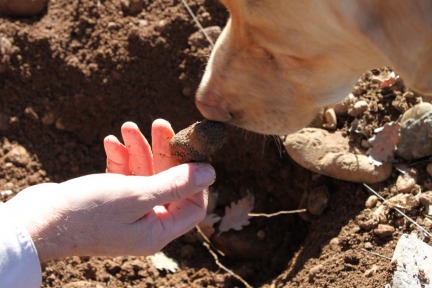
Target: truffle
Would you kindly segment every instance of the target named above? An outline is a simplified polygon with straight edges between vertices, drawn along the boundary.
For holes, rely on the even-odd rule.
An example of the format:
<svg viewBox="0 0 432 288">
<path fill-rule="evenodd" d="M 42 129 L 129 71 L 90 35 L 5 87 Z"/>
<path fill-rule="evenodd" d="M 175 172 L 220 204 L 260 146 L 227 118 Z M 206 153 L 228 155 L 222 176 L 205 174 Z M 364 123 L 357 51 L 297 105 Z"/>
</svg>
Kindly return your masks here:
<svg viewBox="0 0 432 288">
<path fill-rule="evenodd" d="M 221 122 L 206 120 L 195 123 L 177 133 L 170 141 L 171 153 L 180 163 L 197 162 L 210 162 L 210 156 L 216 151 L 222 147 L 226 141 L 227 132 L 226 125 Z"/>
</svg>

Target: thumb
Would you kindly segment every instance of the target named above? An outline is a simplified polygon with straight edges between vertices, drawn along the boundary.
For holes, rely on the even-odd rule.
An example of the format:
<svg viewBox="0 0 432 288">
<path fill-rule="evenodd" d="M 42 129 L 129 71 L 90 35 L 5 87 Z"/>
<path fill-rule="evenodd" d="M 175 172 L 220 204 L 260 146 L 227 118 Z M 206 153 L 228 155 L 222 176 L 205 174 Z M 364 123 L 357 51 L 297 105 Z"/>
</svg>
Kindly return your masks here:
<svg viewBox="0 0 432 288">
<path fill-rule="evenodd" d="M 144 200 L 148 205 L 150 200 L 152 206 L 161 205 L 187 198 L 201 191 L 214 183 L 216 176 L 215 170 L 211 165 L 202 163 L 189 163 L 176 166 L 152 176 L 146 177 L 144 182 L 141 176 L 128 177 L 128 180 L 133 188 L 132 190 L 141 193 L 146 190 L 147 193 L 142 194 L 141 200 Z"/>
</svg>

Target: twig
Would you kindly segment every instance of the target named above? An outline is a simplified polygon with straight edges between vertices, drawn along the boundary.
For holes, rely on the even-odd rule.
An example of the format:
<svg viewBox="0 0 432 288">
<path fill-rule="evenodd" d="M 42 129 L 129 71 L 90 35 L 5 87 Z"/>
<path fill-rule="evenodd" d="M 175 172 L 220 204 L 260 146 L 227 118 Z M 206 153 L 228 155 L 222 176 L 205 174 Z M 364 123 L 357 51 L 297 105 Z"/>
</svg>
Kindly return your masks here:
<svg viewBox="0 0 432 288">
<path fill-rule="evenodd" d="M 225 256 L 225 253 L 224 253 L 215 247 L 214 246 L 211 242 L 210 239 L 209 239 L 198 225 L 195 226 L 195 227 L 200 235 L 203 237 L 204 241 L 205 242 L 206 242 L 214 248 L 212 249 L 215 249 L 221 256 Z"/>
<path fill-rule="evenodd" d="M 220 263 L 219 259 L 217 255 L 211 248 L 209 243 L 205 242 L 203 242 L 203 244 L 214 258 L 215 262 L 218 266 L 229 274 L 237 279 L 245 285 L 245 287 L 250 288 L 254 288 L 240 276 L 235 273 L 231 270 L 226 267 L 221 263 Z"/>
<path fill-rule="evenodd" d="M 273 213 L 268 214 L 264 213 L 248 213 L 248 216 L 251 217 L 266 217 L 268 218 L 281 215 L 288 214 L 303 213 L 307 211 L 306 209 L 300 209 L 296 210 L 286 211 L 281 211 Z"/>
<path fill-rule="evenodd" d="M 363 248 L 361 248 L 362 251 L 368 253 L 369 253 L 376 256 L 383 258 L 387 260 L 390 260 L 391 262 L 391 258 L 388 257 L 377 253 L 375 252 L 369 251 Z"/>
</svg>

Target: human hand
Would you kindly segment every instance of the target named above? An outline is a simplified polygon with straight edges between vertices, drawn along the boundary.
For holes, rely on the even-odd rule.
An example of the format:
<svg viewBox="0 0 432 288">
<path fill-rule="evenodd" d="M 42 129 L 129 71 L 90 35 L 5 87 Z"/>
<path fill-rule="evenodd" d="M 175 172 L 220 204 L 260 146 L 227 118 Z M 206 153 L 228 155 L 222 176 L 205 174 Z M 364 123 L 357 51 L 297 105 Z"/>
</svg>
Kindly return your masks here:
<svg viewBox="0 0 432 288">
<path fill-rule="evenodd" d="M 141 147 L 143 138 L 135 138 L 138 128 L 132 127 L 133 138 L 123 135 L 128 140 L 126 146 L 130 148 L 128 154 L 130 174 L 145 174 L 152 175 L 148 167 L 153 167 L 153 171 L 163 171 L 152 176 L 128 176 L 111 173 L 89 175 L 67 181 L 60 184 L 48 183 L 27 188 L 5 204 L 10 208 L 11 217 L 19 217 L 28 230 L 35 244 L 41 262 L 56 258 L 75 256 L 105 255 L 109 256 L 124 255 L 150 255 L 160 250 L 169 242 L 190 230 L 204 218 L 207 204 L 207 195 L 202 191 L 214 182 L 215 176 L 214 168 L 207 164 L 184 164 L 169 168 L 174 163 L 169 153 L 161 153 L 169 139 L 153 135 L 155 147 L 152 166 L 148 162 L 151 150 Z M 116 162 L 114 166 L 109 166 L 114 172 L 119 171 L 127 172 L 125 162 Z M 167 136 L 164 124 L 159 135 Z M 132 143 L 141 143 L 136 151 Z M 144 154 L 134 154 L 138 151 L 145 151 Z M 159 129 L 153 125 L 153 133 Z M 108 147 L 109 160 L 112 155 Z M 127 130 L 132 126 L 126 125 Z M 138 142 L 129 142 L 134 139 Z"/>
</svg>

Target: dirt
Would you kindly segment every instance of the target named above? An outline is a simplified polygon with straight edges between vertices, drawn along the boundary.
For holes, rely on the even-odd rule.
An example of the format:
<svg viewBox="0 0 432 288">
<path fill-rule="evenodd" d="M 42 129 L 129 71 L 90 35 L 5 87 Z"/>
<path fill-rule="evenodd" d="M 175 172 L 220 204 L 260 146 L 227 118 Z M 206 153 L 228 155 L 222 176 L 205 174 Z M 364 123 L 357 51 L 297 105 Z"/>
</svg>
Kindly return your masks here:
<svg viewBox="0 0 432 288">
<path fill-rule="evenodd" d="M 170 141 L 170 145 L 172 156 L 179 160 L 180 163 L 197 162 L 211 162 L 211 155 L 222 147 L 226 141 L 227 128 L 225 123 L 207 120 L 203 120 L 195 123 L 176 133 L 174 137 Z"/>
<path fill-rule="evenodd" d="M 52 0 L 41 16 L 30 18 L 0 18 L 1 55 L 0 60 L 0 191 L 12 190 L 12 196 L 2 192 L 2 200 L 6 201 L 27 186 L 50 181 L 58 182 L 82 175 L 105 171 L 105 162 L 102 141 L 107 134 L 119 135 L 121 124 L 126 121 L 135 121 L 148 138 L 152 120 L 162 118 L 169 120 L 176 132 L 203 118 L 194 106 L 194 95 L 211 48 L 205 41 L 197 41 L 197 27 L 179 0 L 144 0 L 142 7 L 127 5 L 138 1 L 106 1 Z M 218 255 L 220 263 L 255 287 L 382 287 L 391 280 L 392 263 L 389 259 L 401 234 L 416 230 L 411 223 L 402 220 L 393 210 L 388 212 L 386 225 L 394 228 L 394 233 L 376 233 L 358 225 L 372 212 L 364 206 L 370 195 L 362 185 L 337 180 L 315 174 L 300 167 L 290 159 L 276 140 L 228 127 L 228 142 L 212 156 L 218 179 L 211 189 L 219 194 L 215 212 L 222 215 L 226 206 L 252 192 L 255 198 L 254 213 L 271 213 L 299 208 L 303 195 L 312 190 L 325 186 L 330 195 L 328 206 L 320 216 L 299 214 L 252 218 L 249 225 L 238 231 L 229 231 L 211 239 L 227 256 Z M 43 264 L 43 287 L 243 287 L 242 283 L 220 267 L 193 230 L 168 245 L 162 252 L 179 262 L 180 270 L 174 273 L 157 270 L 146 257 L 73 257 Z M 375 128 L 396 119 L 411 103 L 401 96 L 406 88 L 402 85 L 394 89 L 380 89 L 370 79 L 371 71 L 352 89 L 355 95 L 375 102 L 378 109 L 365 114 L 365 133 L 351 135 L 353 142 L 360 144 Z M 187 1 L 203 26 L 224 26 L 229 14 L 216 0 Z M 429 190 L 432 182 L 425 170 L 427 160 L 411 164 L 417 172 L 415 189 Z M 372 186 L 385 198 L 399 194 L 395 184 L 400 172 L 395 171 L 386 182 Z M 423 214 L 423 208 L 419 207 L 410 211 L 409 215 L 430 230 L 430 222 Z M 338 120 L 337 129 L 347 132 L 354 118 L 347 116 Z"/>
</svg>

